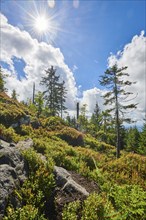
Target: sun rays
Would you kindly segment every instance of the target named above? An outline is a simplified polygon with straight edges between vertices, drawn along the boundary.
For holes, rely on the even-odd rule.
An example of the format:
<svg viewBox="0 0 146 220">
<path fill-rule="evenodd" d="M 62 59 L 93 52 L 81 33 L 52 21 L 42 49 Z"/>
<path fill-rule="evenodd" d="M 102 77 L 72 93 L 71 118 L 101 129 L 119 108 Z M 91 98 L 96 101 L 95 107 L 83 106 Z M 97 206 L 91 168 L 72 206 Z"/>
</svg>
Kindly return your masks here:
<svg viewBox="0 0 146 220">
<path fill-rule="evenodd" d="M 63 37 L 66 35 L 75 37 L 76 33 L 69 28 L 65 28 L 64 23 L 68 22 L 69 11 L 72 10 L 71 6 L 67 5 L 63 5 L 63 3 L 62 2 L 62 7 L 59 8 L 56 3 L 55 0 L 51 0 L 45 1 L 41 0 L 41 1 L 32 0 L 27 4 L 19 4 L 16 0 L 15 3 L 21 9 L 23 18 L 23 23 L 24 29 L 25 29 L 30 33 L 32 37 L 37 39 L 39 41 L 47 42 L 47 43 L 55 45 L 57 44 L 57 37 L 62 38 L 63 41 Z M 79 1 L 80 0 L 73 0 L 73 8 L 77 8 Z"/>
</svg>

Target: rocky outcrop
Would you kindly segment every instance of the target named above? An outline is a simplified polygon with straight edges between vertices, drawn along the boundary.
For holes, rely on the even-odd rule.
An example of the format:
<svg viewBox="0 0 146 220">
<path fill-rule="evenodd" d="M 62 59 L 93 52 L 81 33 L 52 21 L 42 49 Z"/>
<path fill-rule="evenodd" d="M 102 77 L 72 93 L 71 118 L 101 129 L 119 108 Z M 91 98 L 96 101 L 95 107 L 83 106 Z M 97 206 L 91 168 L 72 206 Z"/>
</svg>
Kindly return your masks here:
<svg viewBox="0 0 146 220">
<path fill-rule="evenodd" d="M 9 197 L 15 188 L 19 187 L 24 181 L 27 177 L 28 173 L 28 169 L 27 165 L 22 156 L 19 149 L 25 149 L 31 147 L 33 143 L 31 139 L 26 140 L 28 141 L 22 141 L 20 142 L 16 145 L 12 143 L 10 144 L 2 140 L 0 140 L 0 219 L 2 219 L 8 200 Z"/>
<path fill-rule="evenodd" d="M 26 139 L 28 140 L 18 142 L 17 144 L 11 143 L 10 144 L 4 141 L 0 140 L 0 220 L 1 220 L 3 216 L 9 199 L 15 208 L 20 205 L 17 200 L 13 196 L 12 192 L 17 188 L 21 186 L 25 179 L 27 178 L 29 170 L 27 164 L 21 155 L 20 150 L 26 150 L 33 146 L 33 142 L 32 139 Z M 77 172 L 68 171 L 62 167 L 54 166 L 54 174 L 56 182 L 56 186 L 54 190 L 50 199 L 49 200 L 49 207 L 51 207 L 51 219 L 58 220 L 62 220 L 62 212 L 64 205 L 77 200 L 83 201 L 90 193 L 94 191 L 98 192 L 99 190 L 98 186 L 92 181 L 87 180 L 86 178 L 81 175 L 76 173 Z M 38 153 L 38 154 L 42 160 L 47 162 L 46 157 L 43 155 Z"/>
</svg>

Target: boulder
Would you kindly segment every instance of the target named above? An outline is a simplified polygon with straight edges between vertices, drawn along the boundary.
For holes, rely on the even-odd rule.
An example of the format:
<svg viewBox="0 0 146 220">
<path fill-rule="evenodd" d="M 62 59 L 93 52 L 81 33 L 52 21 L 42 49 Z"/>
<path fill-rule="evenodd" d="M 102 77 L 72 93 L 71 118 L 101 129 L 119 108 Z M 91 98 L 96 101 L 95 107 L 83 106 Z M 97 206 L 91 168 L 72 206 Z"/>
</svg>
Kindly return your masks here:
<svg viewBox="0 0 146 220">
<path fill-rule="evenodd" d="M 22 184 L 27 177 L 28 175 L 28 168 L 27 164 L 24 160 L 20 152 L 20 148 L 25 149 L 31 147 L 33 143 L 31 139 L 26 140 L 28 141 L 22 141 L 15 145 L 14 143 L 10 143 L 10 144 L 2 140 L 0 140 L 0 220 L 4 214 L 6 206 L 8 202 L 8 198 L 12 196 L 11 195 L 14 189 L 22 185 Z"/>
<path fill-rule="evenodd" d="M 83 197 L 87 197 L 89 194 L 84 187 L 80 185 L 72 179 L 71 174 L 66 170 L 64 168 L 55 166 L 54 169 L 54 173 L 56 177 L 56 182 L 57 186 L 62 187 L 62 190 L 66 192 L 67 193 L 78 193 L 82 195 Z"/>
</svg>

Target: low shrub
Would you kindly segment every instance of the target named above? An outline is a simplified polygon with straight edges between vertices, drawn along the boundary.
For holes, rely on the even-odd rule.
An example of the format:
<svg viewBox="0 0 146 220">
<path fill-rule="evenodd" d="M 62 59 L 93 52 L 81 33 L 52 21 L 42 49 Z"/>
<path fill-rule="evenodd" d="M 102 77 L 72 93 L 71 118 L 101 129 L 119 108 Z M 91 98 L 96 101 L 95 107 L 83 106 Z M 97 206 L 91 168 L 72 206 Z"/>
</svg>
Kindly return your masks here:
<svg viewBox="0 0 146 220">
<path fill-rule="evenodd" d="M 116 160 L 111 161 L 106 163 L 103 167 L 103 171 L 106 176 L 108 180 L 116 182 L 119 184 L 138 184 L 144 188 L 146 189 L 146 157 L 137 154 L 131 153 L 128 154 Z"/>
<path fill-rule="evenodd" d="M 15 130 L 11 127 L 7 128 L 3 125 L 1 123 L 0 125 L 0 138 L 8 142 L 13 142 L 11 141 L 15 142 L 19 142 L 18 141 L 23 139 L 23 137 L 19 136 L 21 135 L 16 134 Z"/>
<path fill-rule="evenodd" d="M 64 140 L 69 144 L 73 146 L 83 146 L 84 144 L 84 138 L 82 133 L 77 131 L 76 129 L 68 127 L 64 127 L 61 131 L 60 129 L 60 132 L 57 132 L 57 136 Z"/>
<path fill-rule="evenodd" d="M 103 142 L 101 142 L 97 140 L 90 135 L 86 135 L 84 138 L 84 140 L 85 146 L 86 146 L 102 153 L 109 153 L 115 151 L 116 151 L 114 146 L 107 144 Z"/>
</svg>

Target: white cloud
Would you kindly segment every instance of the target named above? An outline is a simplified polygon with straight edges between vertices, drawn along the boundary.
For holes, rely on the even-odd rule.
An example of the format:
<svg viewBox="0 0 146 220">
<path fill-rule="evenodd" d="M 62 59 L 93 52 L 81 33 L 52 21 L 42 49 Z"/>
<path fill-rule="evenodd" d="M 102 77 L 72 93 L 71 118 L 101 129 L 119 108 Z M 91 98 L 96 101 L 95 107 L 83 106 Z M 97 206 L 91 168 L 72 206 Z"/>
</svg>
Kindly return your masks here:
<svg viewBox="0 0 146 220">
<path fill-rule="evenodd" d="M 65 81 L 67 90 L 68 90 L 67 97 L 67 107 L 71 109 L 74 108 L 74 101 L 76 98 L 77 92 L 76 83 L 72 71 L 69 69 L 64 60 L 64 57 L 59 48 L 55 48 L 52 46 L 44 42 L 39 42 L 35 39 L 32 38 L 28 32 L 21 30 L 17 27 L 15 27 L 8 23 L 7 19 L 4 15 L 0 14 L 1 24 L 1 61 L 2 61 L 10 65 L 9 71 L 5 69 L 4 71 L 8 73 L 9 77 L 7 78 L 6 85 L 8 89 L 10 94 L 15 87 L 18 94 L 20 100 L 25 100 L 28 98 L 32 97 L 32 88 L 33 82 L 36 82 L 36 86 L 37 90 L 41 90 L 41 86 L 39 84 L 43 75 L 44 77 L 45 71 L 43 71 L 52 65 L 57 69 L 57 73 L 60 75 L 61 79 Z M 14 67 L 13 58 L 14 56 L 19 59 L 23 59 L 26 64 L 24 71 L 28 78 L 23 78 L 20 82 L 17 78 L 17 73 Z"/>
<path fill-rule="evenodd" d="M 92 114 L 95 108 L 96 103 L 98 103 L 98 104 L 102 111 L 103 110 L 104 110 L 103 102 L 103 98 L 102 97 L 104 93 L 105 92 L 95 87 L 94 88 L 84 91 L 83 92 L 83 96 L 80 102 L 81 107 L 83 104 L 87 104 L 87 107 L 88 115 L 91 115 L 91 112 Z"/>
<path fill-rule="evenodd" d="M 128 88 L 129 91 L 134 93 L 135 95 L 138 94 L 137 97 L 131 102 L 139 103 L 136 111 L 132 113 L 132 117 L 139 122 L 144 118 L 144 115 L 146 111 L 145 101 L 146 102 L 145 97 L 146 99 L 145 93 L 146 73 L 146 37 L 144 36 L 144 32 L 143 30 L 139 36 L 137 35 L 133 37 L 131 42 L 124 47 L 123 51 L 118 51 L 116 55 L 111 55 L 108 59 L 108 65 L 111 66 L 117 62 L 118 66 L 121 67 L 127 66 L 128 67 L 127 72 L 130 76 L 127 78 L 132 82 L 136 82 L 136 84 L 134 84 Z"/>
</svg>

